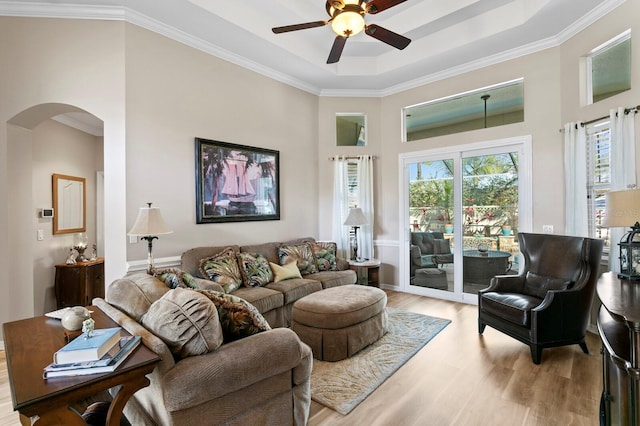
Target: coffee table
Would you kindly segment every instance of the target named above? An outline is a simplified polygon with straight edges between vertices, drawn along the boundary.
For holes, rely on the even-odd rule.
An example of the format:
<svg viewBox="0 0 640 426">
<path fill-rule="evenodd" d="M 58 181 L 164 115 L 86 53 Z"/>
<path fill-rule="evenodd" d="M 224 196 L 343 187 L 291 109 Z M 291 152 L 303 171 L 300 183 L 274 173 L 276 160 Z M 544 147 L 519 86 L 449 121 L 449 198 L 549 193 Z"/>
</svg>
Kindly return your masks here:
<svg viewBox="0 0 640 426">
<path fill-rule="evenodd" d="M 42 375 L 44 367 L 52 362 L 54 352 L 65 345 L 65 335 L 60 321 L 43 316 L 6 323 L 3 326 L 6 359 L 14 410 L 19 412 L 21 425 L 31 425 L 31 418 L 38 416 L 33 425 L 51 425 L 55 424 L 82 425 L 86 424 L 78 412 L 68 407 L 73 403 L 114 387 L 120 386 L 110 406 L 106 424 L 110 426 L 119 426 L 123 408 L 130 396 L 138 390 L 149 385 L 149 381 L 145 376 L 153 371 L 160 358 L 142 344 L 113 372 L 91 375 L 59 378 L 44 380 Z M 119 326 L 98 308 L 90 305 L 96 329 Z"/>
<path fill-rule="evenodd" d="M 502 251 L 492 250 L 482 251 L 475 249 L 463 251 L 463 280 L 488 285 L 493 276 L 505 274 L 510 270 L 510 264 L 509 260 L 511 253 Z"/>
</svg>

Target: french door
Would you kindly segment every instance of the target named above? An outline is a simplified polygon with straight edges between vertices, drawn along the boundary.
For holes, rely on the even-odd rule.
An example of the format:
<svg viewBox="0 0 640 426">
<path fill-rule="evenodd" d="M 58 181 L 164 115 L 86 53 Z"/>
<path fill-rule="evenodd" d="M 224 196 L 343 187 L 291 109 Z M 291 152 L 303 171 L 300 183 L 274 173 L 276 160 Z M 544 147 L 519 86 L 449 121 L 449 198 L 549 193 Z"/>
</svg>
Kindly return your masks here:
<svg viewBox="0 0 640 426">
<path fill-rule="evenodd" d="M 531 229 L 531 137 L 520 137 L 468 145 L 403 154 L 400 157 L 401 206 L 400 219 L 401 232 L 400 269 L 401 287 L 404 291 L 468 303 L 477 303 L 477 292 L 488 285 L 492 276 L 519 272 L 517 231 Z"/>
</svg>

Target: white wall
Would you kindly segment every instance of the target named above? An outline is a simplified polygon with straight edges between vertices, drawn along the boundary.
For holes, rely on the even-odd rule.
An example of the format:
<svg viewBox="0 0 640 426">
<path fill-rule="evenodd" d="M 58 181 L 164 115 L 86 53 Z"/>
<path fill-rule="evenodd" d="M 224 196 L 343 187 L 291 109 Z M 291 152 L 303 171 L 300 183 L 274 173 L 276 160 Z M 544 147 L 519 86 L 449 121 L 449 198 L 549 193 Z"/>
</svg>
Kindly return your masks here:
<svg viewBox="0 0 640 426">
<path fill-rule="evenodd" d="M 105 195 L 115 214 L 106 216 L 105 228 L 111 230 L 106 234 L 105 249 L 110 260 L 106 262 L 107 277 L 121 276 L 126 271 L 125 220 L 125 144 L 124 39 L 124 23 L 81 20 L 16 18 L 0 17 L 0 60 L 4 65 L 0 83 L 0 197 L 3 201 L 0 205 L 0 269 L 8 272 L 0 284 L 0 293 L 9 296 L 0 298 L 0 323 L 43 313 L 35 310 L 35 286 L 33 278 L 35 236 L 33 232 L 33 216 L 31 152 L 33 128 L 45 120 L 63 112 L 82 110 L 90 112 L 104 121 L 105 167 Z"/>
</svg>

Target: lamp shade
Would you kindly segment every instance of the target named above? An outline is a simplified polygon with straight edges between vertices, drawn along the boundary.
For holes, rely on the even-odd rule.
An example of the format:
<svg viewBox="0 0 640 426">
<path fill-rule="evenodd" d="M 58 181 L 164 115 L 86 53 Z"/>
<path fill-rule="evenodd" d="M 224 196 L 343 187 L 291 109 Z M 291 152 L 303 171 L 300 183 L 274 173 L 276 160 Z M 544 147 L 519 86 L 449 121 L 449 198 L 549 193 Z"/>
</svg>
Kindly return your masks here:
<svg viewBox="0 0 640 426">
<path fill-rule="evenodd" d="M 164 234 L 172 233 L 163 219 L 159 208 L 155 207 L 151 207 L 151 202 L 149 206 L 140 208 L 137 218 L 133 226 L 127 235 L 136 236 L 154 236 Z"/>
<path fill-rule="evenodd" d="M 603 222 L 603 226 L 610 227 L 630 227 L 640 220 L 640 189 L 631 190 L 611 191 L 606 194 L 606 214 Z"/>
<path fill-rule="evenodd" d="M 356 207 L 350 209 L 349 214 L 344 224 L 348 226 L 357 226 L 364 225 L 368 223 L 366 217 L 365 217 L 361 208 Z"/>
</svg>

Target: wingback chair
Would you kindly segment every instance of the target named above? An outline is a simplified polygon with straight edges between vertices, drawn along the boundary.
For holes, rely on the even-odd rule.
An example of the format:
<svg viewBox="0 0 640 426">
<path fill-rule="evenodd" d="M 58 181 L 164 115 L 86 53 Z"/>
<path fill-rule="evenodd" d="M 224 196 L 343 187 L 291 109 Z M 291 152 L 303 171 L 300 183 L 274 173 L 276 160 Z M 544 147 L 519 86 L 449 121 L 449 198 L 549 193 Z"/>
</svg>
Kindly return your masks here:
<svg viewBox="0 0 640 426">
<path fill-rule="evenodd" d="M 479 292 L 478 305 L 479 310 L 478 325 L 480 335 L 488 325 L 530 346 L 533 363 L 540 364 L 543 348 L 579 344 L 584 353 L 588 353 L 585 339 L 603 246 L 603 240 L 557 235 L 525 233 L 518 233 L 520 250 L 524 258 L 523 268 L 519 275 L 502 275 L 492 278 L 490 285 Z"/>
</svg>

